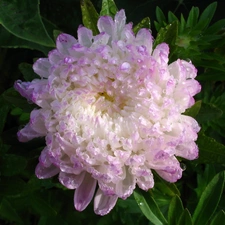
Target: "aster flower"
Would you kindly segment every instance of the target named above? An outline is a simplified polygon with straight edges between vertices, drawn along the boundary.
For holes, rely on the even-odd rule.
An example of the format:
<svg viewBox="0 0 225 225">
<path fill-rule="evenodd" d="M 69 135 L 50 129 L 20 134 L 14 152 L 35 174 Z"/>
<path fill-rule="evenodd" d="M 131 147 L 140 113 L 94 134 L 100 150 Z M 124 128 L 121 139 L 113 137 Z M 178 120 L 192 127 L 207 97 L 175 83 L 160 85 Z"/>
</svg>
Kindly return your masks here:
<svg viewBox="0 0 225 225">
<path fill-rule="evenodd" d="M 66 188 L 75 189 L 74 203 L 77 210 L 81 211 L 85 209 L 94 196 L 94 209 L 96 214 L 105 215 L 114 207 L 118 198 L 125 199 L 130 196 L 137 185 L 144 190 L 148 190 L 154 186 L 152 170 L 156 171 L 166 181 L 175 182 L 182 177 L 182 169 L 178 160 L 177 156 L 192 160 L 198 156 L 198 149 L 195 143 L 199 126 L 193 118 L 183 115 L 186 109 L 194 104 L 194 95 L 200 91 L 200 85 L 195 79 L 197 72 L 196 68 L 190 63 L 180 59 L 168 65 L 169 46 L 164 42 L 152 49 L 153 39 L 149 29 L 141 29 L 135 36 L 132 30 L 132 24 L 126 24 L 124 9 L 116 14 L 114 21 L 110 16 L 103 16 L 98 19 L 98 25 L 99 35 L 93 36 L 92 31 L 83 26 L 78 28 L 78 40 L 67 34 L 60 34 L 57 39 L 56 49 L 50 52 L 47 58 L 42 58 L 36 61 L 32 69 L 41 77 L 30 82 L 16 81 L 15 88 L 23 96 L 34 103 L 39 107 L 31 112 L 30 121 L 23 129 L 18 132 L 18 138 L 22 143 L 38 137 L 46 137 L 46 146 L 40 156 L 36 171 L 37 178 L 44 179 L 59 174 L 59 180 Z"/>
</svg>

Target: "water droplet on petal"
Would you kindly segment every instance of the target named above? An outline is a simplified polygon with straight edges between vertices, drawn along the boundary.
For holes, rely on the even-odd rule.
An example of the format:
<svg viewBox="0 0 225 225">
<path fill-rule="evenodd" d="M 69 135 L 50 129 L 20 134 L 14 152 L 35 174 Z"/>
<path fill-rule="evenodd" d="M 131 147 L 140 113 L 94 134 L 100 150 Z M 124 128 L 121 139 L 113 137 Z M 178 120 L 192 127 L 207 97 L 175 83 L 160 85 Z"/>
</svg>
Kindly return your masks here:
<svg viewBox="0 0 225 225">
<path fill-rule="evenodd" d="M 180 163 L 180 166 L 183 171 L 187 170 L 186 169 L 186 164 L 182 163 Z"/>
</svg>

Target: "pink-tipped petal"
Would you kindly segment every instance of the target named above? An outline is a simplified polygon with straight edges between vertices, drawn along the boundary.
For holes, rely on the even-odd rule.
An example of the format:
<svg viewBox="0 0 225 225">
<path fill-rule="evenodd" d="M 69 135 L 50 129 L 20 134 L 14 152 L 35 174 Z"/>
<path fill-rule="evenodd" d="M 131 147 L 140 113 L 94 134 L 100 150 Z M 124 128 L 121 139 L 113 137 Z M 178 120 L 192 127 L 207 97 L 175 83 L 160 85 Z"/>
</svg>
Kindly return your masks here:
<svg viewBox="0 0 225 225">
<path fill-rule="evenodd" d="M 103 16 L 98 20 L 98 24 L 97 25 L 100 32 L 100 33 L 103 32 L 107 33 L 110 36 L 114 36 L 115 32 L 115 26 L 114 22 L 111 17 L 107 16 Z"/>
<path fill-rule="evenodd" d="M 69 54 L 69 50 L 73 45 L 77 43 L 77 41 L 73 36 L 66 34 L 60 34 L 57 39 L 56 44 L 58 51 L 62 54 L 67 55 Z"/>
<path fill-rule="evenodd" d="M 59 180 L 61 183 L 63 185 L 69 189 L 74 189 L 78 188 L 83 181 L 85 173 L 86 172 L 83 172 L 77 175 L 73 174 L 65 173 L 64 172 L 60 172 L 59 175 Z"/>
<path fill-rule="evenodd" d="M 31 140 L 35 138 L 42 137 L 46 134 L 40 134 L 40 133 L 35 131 L 30 125 L 31 124 L 27 124 L 26 126 L 17 133 L 18 138 L 20 142 L 26 142 Z"/>
<path fill-rule="evenodd" d="M 153 56 L 157 61 L 157 62 L 163 66 L 166 65 L 166 67 L 169 60 L 168 56 L 169 54 L 169 46 L 165 43 L 161 43 L 163 44 L 160 44 L 155 48 L 153 52 Z"/>
<path fill-rule="evenodd" d="M 50 71 L 51 65 L 49 61 L 50 60 L 45 58 L 41 58 L 39 59 L 34 63 L 33 68 L 34 72 L 38 74 L 41 77 L 48 78 Z"/>
<path fill-rule="evenodd" d="M 146 50 L 150 56 L 152 52 L 152 50 L 153 38 L 149 30 L 147 29 L 140 29 L 137 34 L 136 37 L 137 42 L 139 42 L 141 46 L 145 46 L 146 48 Z"/>
<path fill-rule="evenodd" d="M 178 167 L 172 167 L 174 166 L 170 167 L 169 166 L 167 167 L 163 170 L 156 170 L 157 173 L 165 180 L 169 182 L 175 182 L 179 179 L 180 179 L 182 175 L 182 171 L 183 171 L 180 166 Z"/>
<path fill-rule="evenodd" d="M 125 199 L 130 196 L 133 192 L 134 188 L 135 190 L 136 181 L 133 175 L 132 175 L 127 169 L 125 178 L 126 179 L 122 180 L 116 184 L 116 192 L 117 196 L 119 196 L 121 198 Z"/>
<path fill-rule="evenodd" d="M 105 195 L 101 190 L 100 188 L 99 188 L 95 196 L 94 201 L 94 210 L 96 214 L 103 216 L 107 214 L 112 210 L 116 203 L 118 198 L 116 195 L 110 196 Z"/>
<path fill-rule="evenodd" d="M 91 30 L 86 28 L 87 27 L 79 27 L 78 30 L 78 42 L 82 45 L 88 47 L 90 47 L 92 43 L 93 35 Z"/>
<path fill-rule="evenodd" d="M 74 199 L 74 205 L 77 211 L 83 211 L 88 205 L 92 199 L 96 188 L 97 181 L 91 177 L 92 176 L 88 173 L 86 173 L 82 182 L 80 186 L 76 189 Z"/>
<path fill-rule="evenodd" d="M 40 179 L 44 179 L 53 177 L 54 176 L 59 173 L 60 169 L 59 171 L 59 168 L 52 164 L 48 167 L 43 166 L 40 162 L 36 167 L 35 172 L 36 176 Z"/>
<path fill-rule="evenodd" d="M 121 10 L 117 12 L 114 19 L 115 21 L 115 25 L 118 33 L 122 32 L 124 28 L 126 22 L 126 18 L 125 11 L 123 10 Z"/>
</svg>

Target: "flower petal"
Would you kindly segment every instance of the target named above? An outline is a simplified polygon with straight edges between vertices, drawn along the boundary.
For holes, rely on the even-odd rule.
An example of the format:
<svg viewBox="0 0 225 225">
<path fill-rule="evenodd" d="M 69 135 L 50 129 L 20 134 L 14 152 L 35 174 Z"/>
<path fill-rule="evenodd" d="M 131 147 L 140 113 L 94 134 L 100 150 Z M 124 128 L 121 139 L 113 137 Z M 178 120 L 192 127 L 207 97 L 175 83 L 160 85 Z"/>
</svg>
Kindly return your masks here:
<svg viewBox="0 0 225 225">
<path fill-rule="evenodd" d="M 118 197 L 116 195 L 110 196 L 105 195 L 101 190 L 100 188 L 99 188 L 95 196 L 94 201 L 94 209 L 95 213 L 102 216 L 108 214 L 112 209 L 115 205 L 117 201 Z"/>
<path fill-rule="evenodd" d="M 73 45 L 77 43 L 77 40 L 72 36 L 68 34 L 63 34 L 65 33 L 61 34 L 60 34 L 57 39 L 56 44 L 57 48 L 60 53 L 65 55 L 69 55 L 69 50 Z"/>
<path fill-rule="evenodd" d="M 50 73 L 51 63 L 50 65 L 49 59 L 45 58 L 41 58 L 39 59 L 34 63 L 33 68 L 34 72 L 38 74 L 41 77 L 48 78 L 48 77 Z"/>
<path fill-rule="evenodd" d="M 52 164 L 48 167 L 44 167 L 40 162 L 36 167 L 35 172 L 36 176 L 40 179 L 44 179 L 52 177 L 59 173 L 60 169 L 59 171 L 59 168 Z"/>
<path fill-rule="evenodd" d="M 74 203 L 76 210 L 81 211 L 83 211 L 88 205 L 92 199 L 96 188 L 97 181 L 91 177 L 92 176 L 88 173 L 86 173 L 84 178 L 80 186 L 76 189 L 74 199 Z"/>
<path fill-rule="evenodd" d="M 108 16 L 103 16 L 99 18 L 97 25 L 100 32 L 100 33 L 103 32 L 107 33 L 109 36 L 114 37 L 115 35 L 115 26 L 114 22 L 112 18 Z"/>
<path fill-rule="evenodd" d="M 78 42 L 82 45 L 88 47 L 90 47 L 92 44 L 93 35 L 91 30 L 85 27 L 79 27 L 78 30 Z"/>
<path fill-rule="evenodd" d="M 79 175 L 64 173 L 65 172 L 60 172 L 59 175 L 59 180 L 61 183 L 63 185 L 69 189 L 74 189 L 78 188 L 81 184 L 84 178 L 85 174 L 85 172 L 80 173 Z"/>
</svg>

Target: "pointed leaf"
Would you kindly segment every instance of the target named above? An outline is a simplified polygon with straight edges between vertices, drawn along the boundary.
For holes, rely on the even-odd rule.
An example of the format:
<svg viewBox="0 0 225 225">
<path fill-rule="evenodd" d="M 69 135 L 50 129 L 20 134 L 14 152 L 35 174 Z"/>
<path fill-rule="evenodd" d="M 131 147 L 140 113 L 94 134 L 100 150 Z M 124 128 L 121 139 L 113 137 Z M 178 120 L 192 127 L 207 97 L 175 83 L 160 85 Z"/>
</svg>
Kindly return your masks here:
<svg viewBox="0 0 225 225">
<path fill-rule="evenodd" d="M 206 27 L 211 21 L 215 13 L 217 6 L 217 2 L 214 2 L 212 3 L 204 10 L 199 19 L 199 23 L 202 23 L 203 21 L 207 21 L 207 22 L 203 28 L 202 26 L 202 29 Z"/>
<path fill-rule="evenodd" d="M 26 112 L 30 112 L 30 110 L 32 110 L 34 108 L 32 104 L 28 104 L 28 101 L 23 97 L 13 88 L 9 88 L 9 89 L 5 91 L 2 95 L 5 101 L 13 106 L 16 106 L 24 110 L 26 110 Z"/>
<path fill-rule="evenodd" d="M 223 115 L 223 111 L 216 106 L 210 103 L 206 103 L 202 102 L 201 107 L 197 116 L 196 117 L 197 121 L 200 123 L 205 123 L 211 121 L 212 121 L 219 118 Z"/>
<path fill-rule="evenodd" d="M 99 17 L 99 15 L 96 10 L 94 6 L 90 0 L 82 0 L 81 3 L 82 19 L 84 26 L 92 30 L 94 36 L 95 35 L 99 33 L 97 26 L 97 22 Z"/>
<path fill-rule="evenodd" d="M 225 212 L 222 210 L 216 214 L 212 220 L 210 224 L 211 225 L 222 225 L 224 223 L 225 219 Z"/>
<path fill-rule="evenodd" d="M 0 171 L 2 175 L 7 176 L 12 176 L 16 174 L 18 174 L 22 171 L 23 171 L 27 164 L 27 162 L 25 158 L 21 156 L 12 154 L 6 154 L 1 157 L 0 167 Z"/>
<path fill-rule="evenodd" d="M 102 0 L 102 10 L 101 8 L 100 16 L 111 16 L 113 19 L 118 10 L 114 1 L 112 0 Z"/>
<path fill-rule="evenodd" d="M 170 58 L 173 53 L 175 49 L 175 44 L 178 34 L 178 22 L 177 20 L 170 24 L 165 27 L 166 28 L 161 28 L 157 35 L 156 40 L 154 42 L 154 48 L 159 44 L 163 42 L 169 44 L 170 48 Z"/>
<path fill-rule="evenodd" d="M 179 29 L 179 34 L 182 34 L 186 29 L 185 30 L 186 26 L 186 22 L 184 18 L 183 14 L 181 14 L 180 24 Z"/>
<path fill-rule="evenodd" d="M 174 183 L 170 183 L 161 178 L 159 175 L 155 174 L 155 188 L 156 188 L 162 193 L 169 196 L 173 196 L 172 197 L 176 195 L 180 196 L 180 192 L 177 187 Z"/>
<path fill-rule="evenodd" d="M 169 23 L 173 23 L 175 21 L 179 21 L 177 17 L 170 11 L 168 13 L 168 21 Z"/>
<path fill-rule="evenodd" d="M 42 216 L 55 216 L 57 213 L 53 207 L 52 209 L 52 206 L 44 199 L 37 195 L 32 195 L 30 198 L 30 203 L 32 208 L 38 213 Z"/>
<path fill-rule="evenodd" d="M 193 225 L 193 223 L 190 212 L 189 213 L 188 209 L 185 209 L 181 215 L 177 224 L 178 225 Z"/>
<path fill-rule="evenodd" d="M 144 193 L 143 191 L 139 190 L 136 189 L 134 192 L 134 197 L 141 210 L 148 220 L 152 222 L 155 225 L 164 225 L 168 224 L 165 218 L 159 208 L 157 204 L 153 198 L 149 193 Z"/>
<path fill-rule="evenodd" d="M 189 14 L 187 21 L 187 27 L 192 28 L 197 22 L 199 14 L 199 9 L 196 7 L 192 7 L 192 8 Z"/>
<path fill-rule="evenodd" d="M 209 163 L 224 164 L 225 160 L 225 146 L 222 144 L 221 144 L 214 139 L 210 137 L 209 137 L 204 134 L 200 132 L 198 135 L 197 146 L 198 144 L 199 150 L 199 158 L 196 160 L 194 160 L 198 163 Z"/>
<path fill-rule="evenodd" d="M 3 218 L 7 219 L 9 221 L 17 222 L 18 224 L 19 225 L 19 224 L 23 224 L 22 220 L 18 214 L 15 209 L 11 204 L 6 198 L 2 198 L 4 199 L 0 202 L 0 216 Z"/>
<path fill-rule="evenodd" d="M 165 16 L 162 10 L 157 6 L 156 9 L 156 18 L 160 25 L 164 24 L 162 23 L 165 22 L 167 21 Z"/>
<path fill-rule="evenodd" d="M 50 47 L 54 47 L 55 45 L 53 41 L 50 37 L 45 28 L 41 18 L 39 8 L 40 0 L 30 0 L 24 1 L 16 0 L 12 1 L 4 0 L 0 0 L 0 22 L 8 31 L 16 36 L 25 40 L 33 42 L 41 45 Z"/>
<path fill-rule="evenodd" d="M 168 223 L 169 225 L 173 225 L 178 224 L 178 221 L 183 212 L 184 208 L 183 209 L 183 204 L 180 198 L 178 197 L 180 196 L 175 195 L 172 199 L 169 206 L 168 215 Z"/>
<path fill-rule="evenodd" d="M 46 47 L 42 45 L 29 41 L 25 40 L 14 35 L 8 31 L 1 25 L 0 26 L 0 46 L 6 48 L 25 48 L 33 50 L 37 50 L 43 52 L 46 56 L 48 53 L 52 48 L 48 47 Z"/>
<path fill-rule="evenodd" d="M 224 81 L 225 79 L 225 73 L 221 71 L 210 71 L 199 75 L 197 78 L 198 81 Z"/>
<path fill-rule="evenodd" d="M 199 109 L 200 111 L 202 101 L 196 101 L 194 105 L 190 108 L 189 108 L 182 114 L 195 118 L 199 112 Z"/>
<path fill-rule="evenodd" d="M 19 64 L 19 69 L 22 74 L 23 74 L 23 78 L 27 81 L 33 81 L 31 80 L 40 78 L 34 71 L 31 64 L 26 63 L 23 63 Z"/>
<path fill-rule="evenodd" d="M 207 34 L 211 34 L 214 33 L 214 34 L 221 30 L 225 27 L 225 19 L 222 19 L 216 22 L 207 29 L 205 33 Z"/>
<path fill-rule="evenodd" d="M 151 18 L 147 17 L 145 18 L 133 28 L 134 33 L 136 34 L 140 29 L 145 28 L 150 29 L 150 19 Z"/>
<path fill-rule="evenodd" d="M 220 200 L 223 190 L 224 186 L 225 174 L 225 172 L 223 171 L 219 173 L 212 179 L 203 192 L 196 208 L 194 212 L 193 217 L 194 224 L 200 224 L 205 225 L 209 221 L 216 209 Z"/>
</svg>

